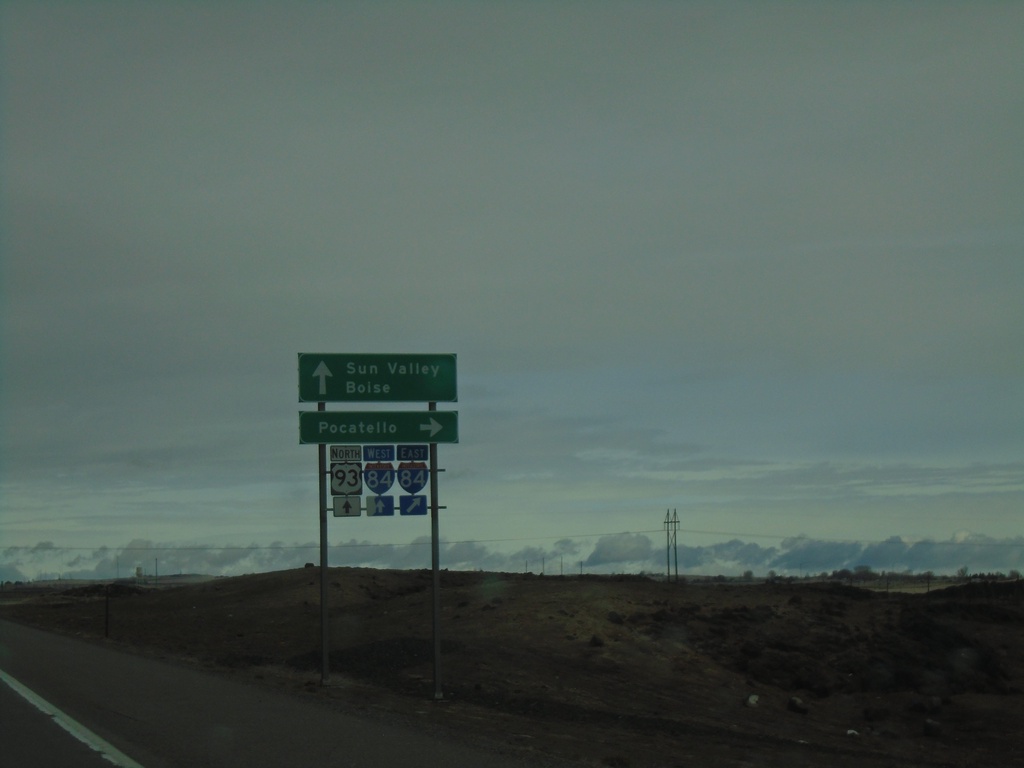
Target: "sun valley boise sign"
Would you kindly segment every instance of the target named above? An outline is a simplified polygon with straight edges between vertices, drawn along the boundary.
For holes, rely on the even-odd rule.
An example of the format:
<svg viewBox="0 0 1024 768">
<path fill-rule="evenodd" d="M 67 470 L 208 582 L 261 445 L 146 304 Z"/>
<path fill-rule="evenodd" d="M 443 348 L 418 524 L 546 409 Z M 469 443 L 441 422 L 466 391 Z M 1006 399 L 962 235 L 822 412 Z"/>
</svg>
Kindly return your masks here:
<svg viewBox="0 0 1024 768">
<path fill-rule="evenodd" d="M 298 357 L 299 402 L 456 402 L 456 356 L 452 354 L 334 354 L 300 353 Z"/>
</svg>

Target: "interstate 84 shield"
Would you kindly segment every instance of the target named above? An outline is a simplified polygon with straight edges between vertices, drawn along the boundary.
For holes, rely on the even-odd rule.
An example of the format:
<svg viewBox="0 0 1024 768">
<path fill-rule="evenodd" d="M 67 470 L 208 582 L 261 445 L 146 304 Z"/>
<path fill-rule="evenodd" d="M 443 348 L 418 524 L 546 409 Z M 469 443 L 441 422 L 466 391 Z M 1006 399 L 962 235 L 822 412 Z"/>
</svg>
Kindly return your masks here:
<svg viewBox="0 0 1024 768">
<path fill-rule="evenodd" d="M 426 464 L 421 462 L 403 462 L 398 465 L 398 469 L 397 476 L 399 484 L 404 491 L 411 494 L 415 494 L 422 490 L 426 485 L 428 479 L 429 471 Z"/>
<path fill-rule="evenodd" d="M 363 480 L 366 486 L 373 494 L 381 495 L 387 492 L 391 487 L 394 482 L 395 476 L 394 466 L 390 463 L 386 462 L 369 462 L 365 464 L 363 471 Z"/>
</svg>

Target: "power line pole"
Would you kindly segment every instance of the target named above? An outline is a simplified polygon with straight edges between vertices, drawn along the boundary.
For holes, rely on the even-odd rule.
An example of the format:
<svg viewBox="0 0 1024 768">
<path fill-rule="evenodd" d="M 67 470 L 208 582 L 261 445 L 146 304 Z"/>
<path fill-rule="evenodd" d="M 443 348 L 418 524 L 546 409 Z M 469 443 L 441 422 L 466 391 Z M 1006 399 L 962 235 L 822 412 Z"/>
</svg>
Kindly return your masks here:
<svg viewBox="0 0 1024 768">
<path fill-rule="evenodd" d="M 666 510 L 666 516 L 663 524 L 666 532 L 666 581 L 670 580 L 671 572 L 670 567 L 671 539 L 670 516 L 669 510 Z"/>
<path fill-rule="evenodd" d="M 676 510 L 666 510 L 666 516 L 664 521 L 664 525 L 666 533 L 666 581 L 672 580 L 672 560 L 674 552 L 675 568 L 675 581 L 678 581 L 678 564 L 677 533 L 679 526 L 678 516 Z"/>
<path fill-rule="evenodd" d="M 673 527 L 672 540 L 674 554 L 675 580 L 678 584 L 679 579 L 678 572 L 678 555 L 677 534 L 679 527 L 679 521 L 677 512 L 674 508 L 672 523 Z"/>
</svg>

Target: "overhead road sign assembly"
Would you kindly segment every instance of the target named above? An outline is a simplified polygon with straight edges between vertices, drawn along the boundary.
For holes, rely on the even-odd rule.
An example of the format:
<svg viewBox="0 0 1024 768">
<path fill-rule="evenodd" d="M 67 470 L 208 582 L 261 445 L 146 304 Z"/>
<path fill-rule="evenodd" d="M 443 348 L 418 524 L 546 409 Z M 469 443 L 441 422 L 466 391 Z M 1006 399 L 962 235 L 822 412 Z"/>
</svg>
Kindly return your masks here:
<svg viewBox="0 0 1024 768">
<path fill-rule="evenodd" d="M 322 684 L 329 683 L 329 640 L 327 516 L 331 507 L 335 517 L 360 517 L 365 508 L 367 517 L 387 517 L 404 516 L 430 516 L 433 583 L 434 698 L 442 699 L 440 676 L 440 592 L 438 510 L 438 483 L 437 444 L 459 442 L 458 411 L 437 411 L 437 402 L 457 402 L 456 354 L 376 354 L 298 353 L 299 403 L 317 403 L 317 410 L 299 411 L 299 443 L 319 445 L 321 654 Z M 428 403 L 428 411 L 328 411 L 328 402 L 389 402 Z M 397 482 L 404 494 L 387 496 Z M 429 496 L 419 494 L 429 485 Z"/>
</svg>

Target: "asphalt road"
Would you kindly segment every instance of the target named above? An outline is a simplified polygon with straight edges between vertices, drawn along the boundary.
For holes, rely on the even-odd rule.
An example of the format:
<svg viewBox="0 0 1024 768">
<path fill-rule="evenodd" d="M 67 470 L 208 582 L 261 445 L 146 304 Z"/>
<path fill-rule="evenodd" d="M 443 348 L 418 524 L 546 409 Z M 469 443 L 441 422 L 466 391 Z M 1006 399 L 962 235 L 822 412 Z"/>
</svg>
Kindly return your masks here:
<svg viewBox="0 0 1024 768">
<path fill-rule="evenodd" d="M 79 768 L 111 768 L 111 764 L 102 755 L 54 724 L 53 719 L 28 702 L 7 685 L 0 683 L 0 747 L 4 764 L 11 766 L 75 766 Z"/>
<path fill-rule="evenodd" d="M 455 743 L 401 725 L 362 718 L 313 701 L 208 674 L 187 667 L 119 652 L 102 646 L 0 621 L 0 669 L 145 768 L 288 766 L 329 765 L 333 767 L 404 768 L 444 766 L 448 768 L 520 768 L 547 763 L 525 763 L 509 756 Z M 64 765 L 88 766 L 112 764 L 93 760 L 97 755 L 53 723 L 0 681 L 0 734 L 5 764 L 26 767 Z"/>
</svg>

